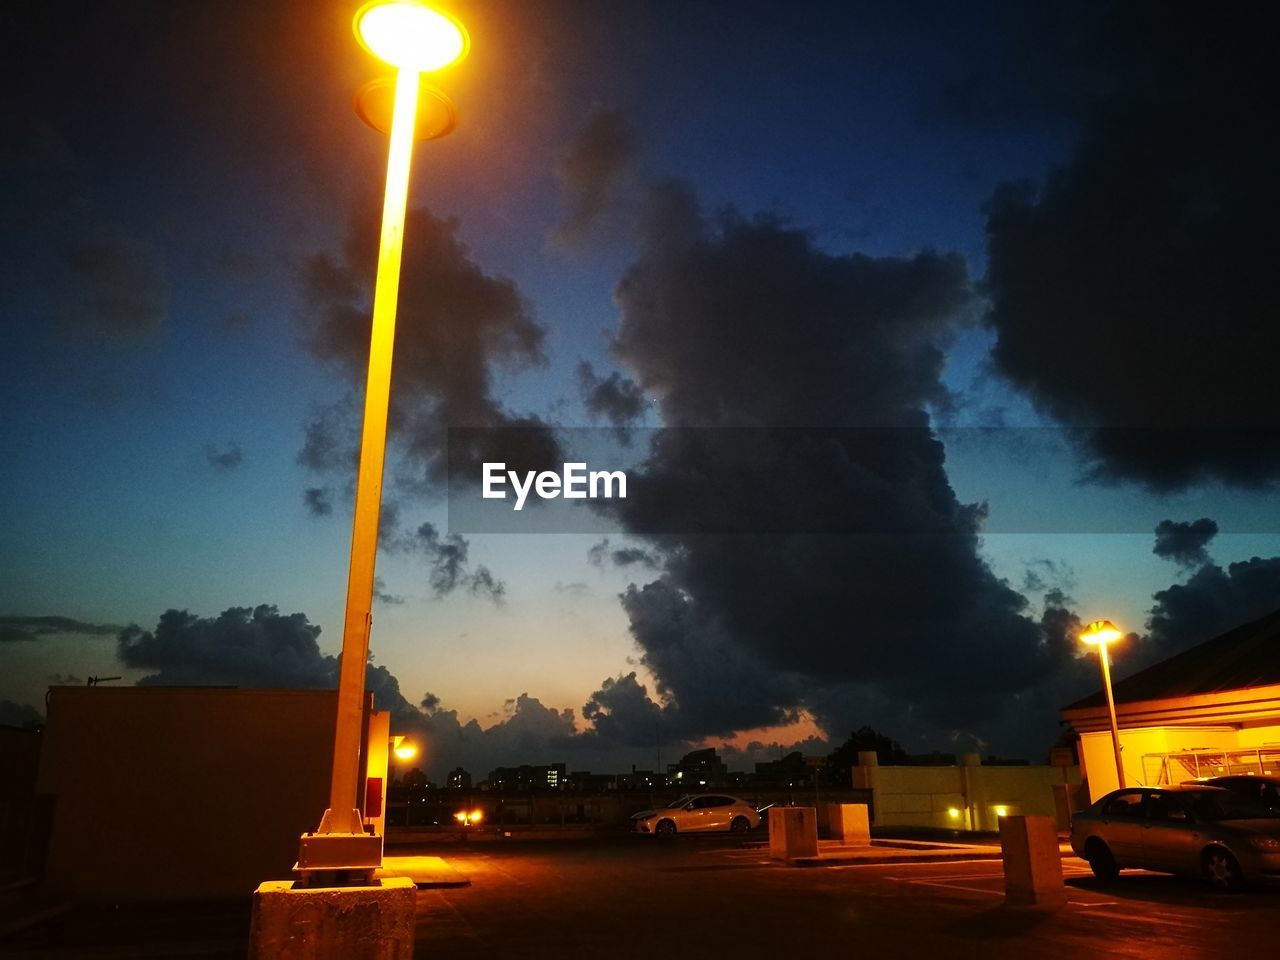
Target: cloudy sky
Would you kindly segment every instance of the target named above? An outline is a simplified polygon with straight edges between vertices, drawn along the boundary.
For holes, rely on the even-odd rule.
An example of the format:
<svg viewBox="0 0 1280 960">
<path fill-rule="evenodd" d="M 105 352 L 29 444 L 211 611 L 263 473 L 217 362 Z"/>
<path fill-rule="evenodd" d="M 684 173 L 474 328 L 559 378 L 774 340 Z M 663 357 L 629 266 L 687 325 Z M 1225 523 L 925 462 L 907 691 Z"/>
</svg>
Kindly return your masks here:
<svg viewBox="0 0 1280 960">
<path fill-rule="evenodd" d="M 471 56 L 430 79 L 459 105 L 458 131 L 417 149 L 407 228 L 370 680 L 382 705 L 424 736 L 429 770 L 560 760 L 601 771 L 671 759 L 690 745 L 723 743 L 737 766 L 796 743 L 811 753 L 869 723 L 915 751 L 971 749 L 1039 758 L 1058 735 L 1056 710 L 1098 684 L 1073 635 L 1079 622 L 1108 616 L 1134 635 L 1116 653 L 1118 675 L 1280 606 L 1274 255 L 1279 163 L 1265 29 L 1247 14 L 1152 3 L 796 3 L 557 0 L 460 0 L 450 8 L 471 30 Z M 49 684 L 122 674 L 123 682 L 330 686 L 339 644 L 385 140 L 352 113 L 354 90 L 387 71 L 353 41 L 350 1 L 20 3 L 10 13 L 9 89 L 24 91 L 0 117 L 0 698 L 4 723 L 32 719 Z M 600 513 L 597 526 L 492 533 L 451 527 L 446 468 L 496 458 L 551 465 L 580 437 L 609 438 L 632 459 L 634 495 Z"/>
</svg>

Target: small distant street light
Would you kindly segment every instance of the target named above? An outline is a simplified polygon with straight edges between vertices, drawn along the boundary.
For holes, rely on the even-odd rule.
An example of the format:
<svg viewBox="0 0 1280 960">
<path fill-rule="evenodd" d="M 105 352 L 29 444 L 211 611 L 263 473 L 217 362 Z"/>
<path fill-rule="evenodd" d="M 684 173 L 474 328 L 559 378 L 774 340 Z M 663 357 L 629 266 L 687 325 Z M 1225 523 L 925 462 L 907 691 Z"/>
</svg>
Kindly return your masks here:
<svg viewBox="0 0 1280 960">
<path fill-rule="evenodd" d="M 397 69 L 394 85 L 379 79 L 365 85 L 357 95 L 356 112 L 367 123 L 390 134 L 383 217 L 372 314 L 371 341 L 352 534 L 329 805 L 316 832 L 301 837 L 298 868 L 305 874 L 322 871 L 370 875 L 381 863 L 381 838 L 366 833 L 356 801 L 363 733 L 364 693 L 384 465 L 394 335 L 412 149 L 415 138 L 432 139 L 450 133 L 458 116 L 450 98 L 433 87 L 425 87 L 420 98 L 420 73 L 441 69 L 466 55 L 471 44 L 465 28 L 453 18 L 411 0 L 373 0 L 356 13 L 353 26 L 361 46 Z"/>
<path fill-rule="evenodd" d="M 1105 694 L 1109 712 L 1111 733 L 1119 788 L 1126 786 L 1118 731 L 1118 727 L 1110 674 L 1108 646 L 1123 636 L 1120 630 L 1108 620 L 1099 620 L 1089 624 L 1079 636 L 1085 644 L 1098 647 L 1099 657 L 1104 683 Z"/>
</svg>

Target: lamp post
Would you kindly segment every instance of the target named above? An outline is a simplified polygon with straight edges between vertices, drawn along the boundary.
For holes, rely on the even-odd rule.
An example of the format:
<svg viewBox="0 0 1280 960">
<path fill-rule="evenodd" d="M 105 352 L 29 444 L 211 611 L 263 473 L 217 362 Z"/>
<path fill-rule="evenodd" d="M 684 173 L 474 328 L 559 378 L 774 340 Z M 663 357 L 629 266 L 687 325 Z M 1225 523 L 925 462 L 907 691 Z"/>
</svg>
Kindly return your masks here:
<svg viewBox="0 0 1280 960">
<path fill-rule="evenodd" d="M 1115 706 L 1110 675 L 1108 645 L 1122 637 L 1121 632 L 1108 619 L 1091 622 L 1079 636 L 1085 644 L 1098 647 L 1099 657 L 1104 683 L 1104 688 L 1109 714 L 1111 733 L 1119 788 L 1126 787 Z"/>
<path fill-rule="evenodd" d="M 355 501 L 329 803 L 317 832 L 302 835 L 298 866 L 304 875 L 319 870 L 369 874 L 381 864 L 381 840 L 366 834 L 356 798 L 363 727 L 363 707 L 385 449 L 393 345 L 410 166 L 414 140 L 442 137 L 456 126 L 456 110 L 445 93 L 420 83 L 420 73 L 438 70 L 463 57 L 470 47 L 467 32 L 455 19 L 411 0 L 372 0 L 355 13 L 354 30 L 363 48 L 397 69 L 394 85 L 378 79 L 362 87 L 356 98 L 356 111 L 365 122 L 390 134 L 390 141 L 379 253 L 374 292 L 370 351 Z"/>
</svg>

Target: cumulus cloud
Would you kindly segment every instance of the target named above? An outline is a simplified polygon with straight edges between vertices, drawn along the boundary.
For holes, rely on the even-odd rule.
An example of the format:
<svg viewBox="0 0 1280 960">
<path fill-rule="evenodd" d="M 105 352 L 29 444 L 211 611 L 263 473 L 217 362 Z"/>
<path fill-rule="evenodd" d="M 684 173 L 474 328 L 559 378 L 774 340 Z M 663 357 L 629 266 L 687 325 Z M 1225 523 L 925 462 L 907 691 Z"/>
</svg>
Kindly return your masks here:
<svg viewBox="0 0 1280 960">
<path fill-rule="evenodd" d="M 119 633 L 116 653 L 123 664 L 131 668 L 154 671 L 138 681 L 140 685 L 227 685 L 251 687 L 323 688 L 335 684 L 334 658 L 321 655 L 317 641 L 321 628 L 310 623 L 304 613 L 281 615 L 275 606 L 231 607 L 215 618 L 202 618 L 187 611 L 171 609 L 163 613 L 152 632 L 133 624 Z"/>
<path fill-rule="evenodd" d="M 486 274 L 458 235 L 459 223 L 419 210 L 408 213 L 396 335 L 395 375 L 391 400 L 390 441 L 400 455 L 401 483 L 410 490 L 433 488 L 446 478 L 446 467 L 478 477 L 480 463 L 486 460 L 527 461 L 543 465 L 556 459 L 559 447 L 547 426 L 537 417 L 509 412 L 497 398 L 494 376 L 544 364 L 545 329 L 535 320 L 532 309 L 511 280 Z M 375 215 L 356 216 L 340 254 L 318 253 L 307 261 L 302 278 L 307 303 L 305 340 L 313 356 L 337 369 L 355 391 L 363 387 L 366 374 L 372 277 L 371 252 L 377 249 L 378 224 Z M 300 462 L 314 470 L 351 473 L 358 448 L 358 406 L 353 395 L 319 412 L 308 424 Z M 472 428 L 468 443 L 448 445 L 449 428 Z M 518 436 L 529 450 L 523 458 L 503 444 Z"/>
<path fill-rule="evenodd" d="M 1280 350 L 1280 330 L 1272 320 L 1280 310 L 1270 255 L 1275 222 L 1280 218 L 1279 148 L 1270 125 L 1273 60 L 1263 8 L 1237 7 L 1208 16 L 1172 17 L 1162 4 L 1138 3 L 1109 6 L 1092 44 L 1099 57 L 1092 90 L 1080 93 L 1083 134 L 1071 160 L 1038 184 L 1005 184 L 988 203 L 990 321 L 998 337 L 993 356 L 996 369 L 1028 394 L 1041 410 L 1070 427 L 1097 480 L 1138 482 L 1156 490 L 1175 490 L 1214 480 L 1247 488 L 1268 485 L 1280 477 L 1280 450 L 1271 358 Z"/>
<path fill-rule="evenodd" d="M 1153 553 L 1160 557 L 1171 560 L 1184 568 L 1196 568 L 1210 561 L 1206 546 L 1218 533 L 1218 524 L 1210 518 L 1202 518 L 1191 522 L 1178 522 L 1171 520 L 1163 520 L 1156 526 Z"/>
<path fill-rule="evenodd" d="M 554 172 L 561 185 L 569 209 L 566 217 L 552 233 L 552 242 L 566 248 L 576 248 L 583 245 L 593 228 L 608 211 L 619 182 L 638 155 L 638 143 L 635 134 L 619 111 L 597 105 L 590 112 L 572 139 L 555 158 Z"/>
<path fill-rule="evenodd" d="M 589 717 L 616 730 L 629 717 L 660 717 L 665 730 L 689 740 L 789 722 L 806 712 L 831 730 L 899 715 L 921 729 L 946 723 L 975 729 L 998 722 L 1011 696 L 1034 688 L 1075 654 L 1017 592 L 994 575 L 977 552 L 983 507 L 960 503 L 945 476 L 943 447 L 930 428 L 927 408 L 947 399 L 941 378 L 945 345 L 974 302 L 961 259 L 929 251 L 901 258 L 828 254 L 804 232 L 768 217 L 704 216 L 688 187 L 670 181 L 654 187 L 640 225 L 640 252 L 614 293 L 622 315 L 613 351 L 639 389 L 656 399 L 663 424 L 637 471 L 636 494 L 614 506 L 621 523 L 660 569 L 657 578 L 630 586 L 621 599 L 642 660 L 657 682 L 652 694 L 618 681 L 600 693 L 627 698 L 616 715 L 596 702 Z M 606 541 L 592 548 L 593 563 L 621 560 Z"/>
<path fill-rule="evenodd" d="M 115 625 L 87 622 L 63 616 L 24 616 L 9 615 L 0 617 L 0 643 L 9 642 L 34 641 L 47 636 L 108 636 L 117 634 L 121 628 Z"/>
<path fill-rule="evenodd" d="M 230 441 L 223 449 L 212 445 L 205 446 L 203 451 L 206 460 L 210 466 L 220 471 L 232 471 L 243 463 L 243 454 L 239 445 Z"/>
</svg>

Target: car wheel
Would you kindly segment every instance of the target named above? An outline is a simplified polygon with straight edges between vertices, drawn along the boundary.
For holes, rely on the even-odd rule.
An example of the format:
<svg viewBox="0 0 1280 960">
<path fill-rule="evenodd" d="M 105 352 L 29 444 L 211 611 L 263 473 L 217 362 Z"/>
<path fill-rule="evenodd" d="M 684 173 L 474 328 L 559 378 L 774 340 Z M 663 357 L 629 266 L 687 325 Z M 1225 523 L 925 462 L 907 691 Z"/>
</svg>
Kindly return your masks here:
<svg viewBox="0 0 1280 960">
<path fill-rule="evenodd" d="M 749 820 L 742 816 L 734 818 L 730 825 L 730 831 L 734 833 L 744 833 L 749 831 L 751 827 Z"/>
<path fill-rule="evenodd" d="M 663 819 L 656 824 L 654 834 L 661 836 L 674 836 L 677 832 L 675 823 L 669 819 Z"/>
<path fill-rule="evenodd" d="M 1206 851 L 1203 858 L 1204 872 L 1211 885 L 1217 890 L 1236 890 L 1243 886 L 1244 878 L 1237 861 L 1227 850 L 1219 848 L 1213 848 Z"/>
<path fill-rule="evenodd" d="M 1112 853 L 1105 843 L 1095 839 L 1086 844 L 1085 857 L 1095 877 L 1100 881 L 1109 882 L 1115 880 L 1119 873 L 1119 868 Z"/>
</svg>

